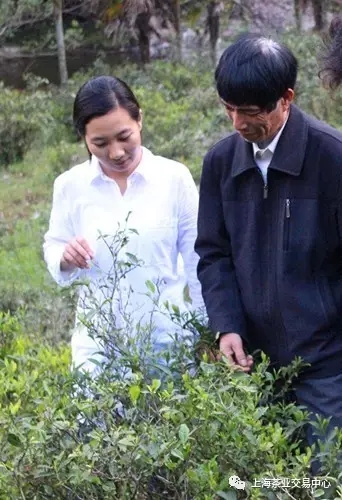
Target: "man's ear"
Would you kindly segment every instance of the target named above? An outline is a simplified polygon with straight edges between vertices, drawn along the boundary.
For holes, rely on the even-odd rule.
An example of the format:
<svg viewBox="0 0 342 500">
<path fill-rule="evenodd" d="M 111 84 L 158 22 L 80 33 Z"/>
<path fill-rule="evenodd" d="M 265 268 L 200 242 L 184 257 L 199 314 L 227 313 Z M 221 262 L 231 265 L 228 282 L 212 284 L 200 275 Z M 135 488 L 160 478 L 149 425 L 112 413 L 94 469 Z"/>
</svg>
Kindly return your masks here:
<svg viewBox="0 0 342 500">
<path fill-rule="evenodd" d="M 292 103 L 294 99 L 295 93 L 293 89 L 290 88 L 286 90 L 283 96 L 283 98 L 286 104 L 290 104 Z"/>
</svg>

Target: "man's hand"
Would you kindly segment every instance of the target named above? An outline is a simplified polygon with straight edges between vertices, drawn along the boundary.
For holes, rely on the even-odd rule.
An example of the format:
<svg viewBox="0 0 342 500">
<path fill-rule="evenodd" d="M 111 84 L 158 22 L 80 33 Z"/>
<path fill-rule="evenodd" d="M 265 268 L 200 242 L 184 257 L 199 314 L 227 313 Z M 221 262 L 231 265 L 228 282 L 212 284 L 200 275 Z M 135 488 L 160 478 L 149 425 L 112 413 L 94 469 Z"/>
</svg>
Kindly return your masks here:
<svg viewBox="0 0 342 500">
<path fill-rule="evenodd" d="M 241 336 L 235 333 L 229 333 L 221 335 L 219 343 L 219 348 L 222 353 L 228 360 L 231 364 L 236 366 L 240 369 L 245 372 L 249 372 L 251 370 L 253 363 L 253 359 L 251 355 L 246 356 L 244 350 Z"/>
<path fill-rule="evenodd" d="M 81 268 L 79 269 L 89 268 L 89 261 L 94 258 L 94 254 L 89 245 L 85 239 L 80 237 L 77 237 L 68 242 L 65 246 L 60 265 L 61 271 L 69 270 L 75 268 Z"/>
</svg>

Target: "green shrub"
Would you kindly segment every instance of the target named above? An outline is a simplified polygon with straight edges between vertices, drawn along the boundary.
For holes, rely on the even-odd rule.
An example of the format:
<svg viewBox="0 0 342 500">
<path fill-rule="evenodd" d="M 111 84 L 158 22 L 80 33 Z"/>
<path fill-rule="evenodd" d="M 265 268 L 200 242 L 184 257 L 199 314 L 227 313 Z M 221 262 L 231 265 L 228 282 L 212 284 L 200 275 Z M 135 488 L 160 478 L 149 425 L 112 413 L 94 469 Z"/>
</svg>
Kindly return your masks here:
<svg viewBox="0 0 342 500">
<path fill-rule="evenodd" d="M 54 146 L 45 149 L 45 159 L 47 168 L 45 172 L 46 176 L 43 180 L 45 182 L 50 181 L 50 188 L 51 188 L 56 177 L 75 165 L 83 162 L 89 158 L 88 154 L 85 147 L 82 142 L 77 144 L 71 144 L 63 140 Z"/>
<path fill-rule="evenodd" d="M 0 443 L 2 452 L 0 462 L 0 484 L 1 498 L 45 499 L 49 498 L 115 500 L 167 498 L 171 500 L 191 500 L 292 498 L 301 499 L 317 498 L 323 494 L 317 489 L 294 488 L 289 491 L 262 489 L 253 487 L 257 480 L 277 478 L 309 478 L 310 448 L 304 448 L 301 439 L 301 431 L 306 420 L 304 412 L 291 404 L 280 404 L 275 397 L 277 385 L 297 372 L 298 365 L 277 374 L 269 371 L 265 358 L 252 375 L 234 371 L 223 362 L 211 364 L 204 359 L 193 377 L 186 373 L 180 378 L 166 377 L 149 381 L 138 371 L 129 379 L 116 380 L 108 371 L 95 382 L 77 373 L 69 373 L 70 356 L 67 347 L 51 348 L 31 341 L 20 333 L 20 326 L 9 315 L 0 318 L 0 331 L 13 332 L 5 347 L 7 352 L 0 357 Z M 228 477 L 237 475 L 246 482 L 246 490 L 240 492 L 230 487 Z M 335 490 L 340 470 L 329 469 L 329 481 Z"/>
<path fill-rule="evenodd" d="M 250 375 L 235 370 L 226 361 L 209 364 L 206 324 L 189 314 L 181 315 L 178 308 L 170 304 L 166 306 L 174 323 L 190 331 L 192 340 L 189 344 L 177 337 L 169 348 L 156 352 L 151 342 L 152 327 L 141 327 L 125 312 L 125 331 L 117 326 L 107 299 L 102 304 L 89 287 L 90 310 L 82 319 L 91 335 L 96 335 L 101 351 L 105 351 L 107 362 L 93 361 L 101 369 L 93 380 L 80 371 L 69 372 L 70 357 L 66 347 L 46 347 L 22 333 L 19 322 L 9 315 L 0 315 L 0 444 L 2 452 L 0 466 L 0 490 L 7 498 L 55 498 L 117 500 L 160 498 L 179 500 L 194 500 L 226 498 L 270 498 L 268 489 L 253 488 L 256 481 L 286 478 L 309 478 L 311 458 L 319 457 L 332 490 L 336 493 L 340 471 L 337 458 L 342 442 L 342 430 L 335 435 L 336 443 L 330 441 L 318 454 L 304 445 L 303 436 L 307 415 L 284 397 L 294 377 L 298 376 L 301 366 L 298 360 L 277 372 L 271 370 L 265 355 Z M 128 253 L 124 260 L 118 259 L 119 249 L 128 238 L 124 230 L 118 232 L 113 243 L 113 274 L 110 278 L 110 287 L 115 289 L 133 267 L 144 264 Z M 296 499 L 318 498 L 322 492 L 313 488 L 308 491 L 299 487 L 293 490 Z M 239 476 L 247 485 L 240 495 L 229 483 L 229 476 Z M 157 305 L 158 287 L 148 281 L 146 299 Z M 287 499 L 287 492 L 279 488 L 276 498 Z M 199 339 L 193 335 L 193 327 L 202 334 Z M 327 424 L 322 420 L 321 429 Z"/>
<path fill-rule="evenodd" d="M 74 317 L 74 299 L 70 291 L 59 289 L 52 281 L 46 269 L 42 254 L 43 233 L 47 230 L 47 214 L 44 216 L 18 221 L 11 232 L 7 231 L 2 237 L 2 246 L 0 250 L 0 311 L 9 311 L 14 314 L 20 311 L 23 315 L 23 322 L 28 333 L 33 332 L 36 336 L 38 332 L 51 342 L 57 343 L 62 339 L 69 339 L 69 333 Z"/>
<path fill-rule="evenodd" d="M 72 93 L 52 89 L 46 91 L 40 90 L 29 92 L 10 89 L 5 87 L 1 83 L 0 104 L 0 165 L 5 166 L 23 159 L 27 151 L 33 148 L 41 148 L 45 145 L 58 144 L 62 139 L 75 140 L 76 137 L 72 129 L 71 116 L 73 97 Z"/>
<path fill-rule="evenodd" d="M 1 111 L 0 116 L 0 165 L 7 165 L 22 159 L 24 155 L 32 145 L 38 131 L 45 125 L 47 125 L 47 117 L 42 106 L 42 102 L 45 97 L 43 93 L 37 94 L 33 97 L 27 93 L 6 88 L 1 83 L 0 90 L 0 107 Z"/>
<path fill-rule="evenodd" d="M 28 153 L 22 162 L 10 166 L 1 184 L 0 203 L 0 236 L 1 240 L 0 259 L 0 311 L 25 311 L 23 322 L 28 333 L 40 334 L 54 343 L 67 338 L 74 318 L 74 299 L 68 290 L 60 289 L 52 280 L 47 271 L 42 252 L 43 236 L 47 230 L 51 204 L 53 182 L 59 173 L 86 159 L 87 153 L 83 145 L 61 142 L 56 146 L 52 146 L 42 149 L 39 154 L 33 150 Z"/>
</svg>

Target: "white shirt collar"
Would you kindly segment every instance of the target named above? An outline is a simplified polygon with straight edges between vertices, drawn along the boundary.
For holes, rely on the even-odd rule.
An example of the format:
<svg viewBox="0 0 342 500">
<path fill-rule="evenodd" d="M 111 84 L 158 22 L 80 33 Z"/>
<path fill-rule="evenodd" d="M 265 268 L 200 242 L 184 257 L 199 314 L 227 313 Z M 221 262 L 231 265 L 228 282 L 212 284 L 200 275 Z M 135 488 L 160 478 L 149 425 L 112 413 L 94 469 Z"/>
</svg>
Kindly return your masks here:
<svg viewBox="0 0 342 500">
<path fill-rule="evenodd" d="M 267 150 L 269 150 L 273 156 L 278 142 L 288 119 L 288 117 L 287 117 L 283 125 L 270 144 L 264 149 L 259 148 L 258 144 L 253 142 L 253 144 L 252 142 L 254 158 L 255 157 L 257 152 L 263 152 Z"/>
<path fill-rule="evenodd" d="M 154 156 L 151 151 L 146 148 L 142 146 L 142 157 L 140 162 L 134 171 L 130 174 L 129 179 L 138 175 L 147 180 L 151 174 L 151 161 Z M 110 181 L 110 177 L 106 176 L 101 167 L 98 158 L 93 154 L 89 162 L 89 169 L 88 171 L 90 184 L 94 181 L 99 178 L 106 181 Z"/>
</svg>

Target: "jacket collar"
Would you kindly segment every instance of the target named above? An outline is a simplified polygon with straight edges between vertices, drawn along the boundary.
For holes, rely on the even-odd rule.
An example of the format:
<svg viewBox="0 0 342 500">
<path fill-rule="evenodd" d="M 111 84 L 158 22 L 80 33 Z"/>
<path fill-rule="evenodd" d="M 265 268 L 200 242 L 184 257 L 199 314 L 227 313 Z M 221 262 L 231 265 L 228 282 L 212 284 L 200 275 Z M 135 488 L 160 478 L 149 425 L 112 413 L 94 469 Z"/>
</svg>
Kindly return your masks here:
<svg viewBox="0 0 342 500">
<path fill-rule="evenodd" d="M 289 117 L 281 135 L 271 161 L 269 168 L 276 170 L 295 176 L 299 176 L 301 172 L 303 164 L 308 135 L 308 124 L 304 114 L 296 105 L 291 105 Z M 234 157 L 232 167 L 232 176 L 235 177 L 252 168 L 256 168 L 256 164 L 253 157 L 253 150 L 252 145 L 239 136 L 237 139 Z"/>
</svg>

